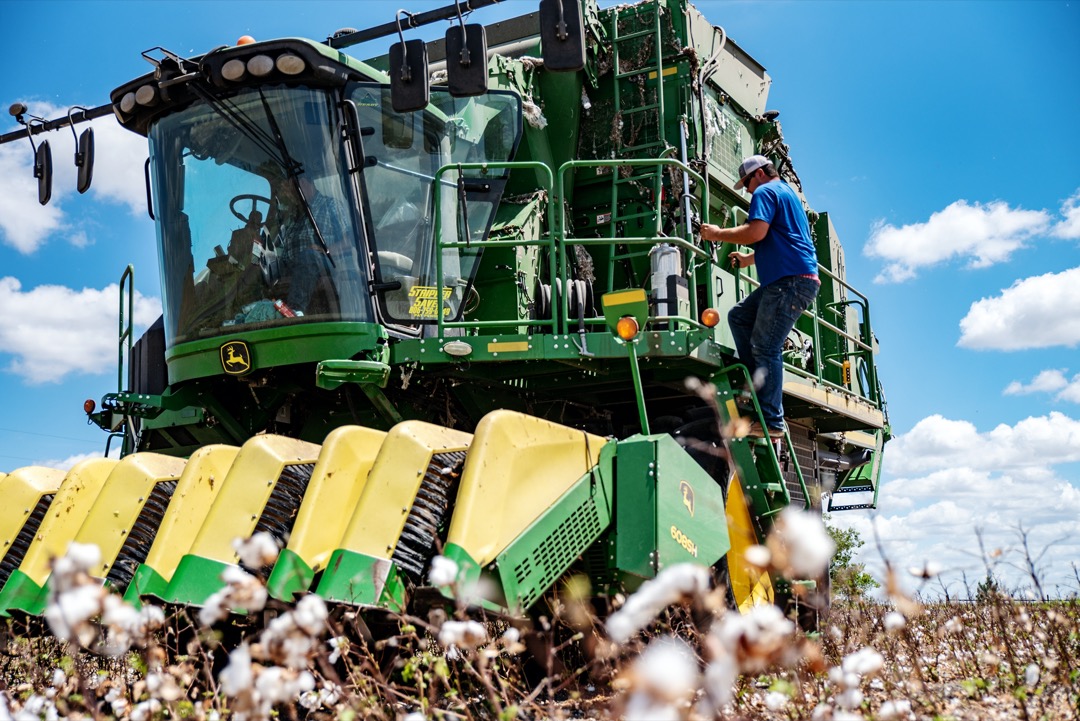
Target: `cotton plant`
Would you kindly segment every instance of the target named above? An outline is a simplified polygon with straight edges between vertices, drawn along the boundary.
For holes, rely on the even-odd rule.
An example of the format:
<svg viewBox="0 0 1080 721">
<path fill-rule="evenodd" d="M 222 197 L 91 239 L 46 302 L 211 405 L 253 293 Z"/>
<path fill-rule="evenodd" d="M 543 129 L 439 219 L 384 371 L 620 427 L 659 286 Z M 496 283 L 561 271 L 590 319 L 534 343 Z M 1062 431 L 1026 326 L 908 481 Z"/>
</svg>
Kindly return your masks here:
<svg viewBox="0 0 1080 721">
<path fill-rule="evenodd" d="M 109 656 L 118 656 L 128 651 L 132 646 L 145 646 L 166 621 L 162 608 L 148 604 L 137 609 L 104 586 L 100 580 L 89 573 L 101 565 L 100 549 L 96 545 L 71 542 L 64 556 L 53 560 L 49 586 L 49 596 L 44 615 L 53 634 L 61 640 Z"/>
</svg>

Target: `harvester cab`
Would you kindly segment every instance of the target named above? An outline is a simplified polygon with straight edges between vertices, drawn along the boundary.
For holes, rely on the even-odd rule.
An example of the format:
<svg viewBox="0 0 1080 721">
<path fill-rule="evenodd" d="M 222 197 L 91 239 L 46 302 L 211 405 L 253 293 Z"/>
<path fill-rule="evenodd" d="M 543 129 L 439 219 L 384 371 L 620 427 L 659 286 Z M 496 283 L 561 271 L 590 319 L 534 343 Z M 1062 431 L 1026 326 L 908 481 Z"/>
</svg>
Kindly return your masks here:
<svg viewBox="0 0 1080 721">
<path fill-rule="evenodd" d="M 305 591 L 364 608 L 403 610 L 420 597 L 464 597 L 466 587 L 490 590 L 467 603 L 505 613 L 525 613 L 568 573 L 585 570 L 598 594 L 635 586 L 676 562 L 716 567 L 742 607 L 783 597 L 789 579 L 746 563 L 744 550 L 764 541 L 784 508 L 873 508 L 888 423 L 876 369 L 869 301 L 846 281 L 842 247 L 828 215 L 807 208 L 820 265 L 821 294 L 788 338 L 783 389 L 788 432 L 775 440 L 747 437 L 749 421 L 762 420 L 753 380 L 738 360 L 723 318 L 757 284 L 756 275 L 721 263 L 734 248 L 701 242 L 698 223 L 743 223 L 750 197 L 736 187 L 738 162 L 754 152 L 770 156 L 785 181 L 802 191 L 775 112 L 765 109 L 770 79 L 763 67 L 685 0 L 649 0 L 600 10 L 592 0 L 542 0 L 538 12 L 489 26 L 453 25 L 443 41 L 404 40 L 404 31 L 457 14 L 456 5 L 319 41 L 292 38 L 237 44 L 188 59 L 158 48 L 145 54 L 154 71 L 117 87 L 107 108 L 123 127 L 148 138 L 147 195 L 157 234 L 164 315 L 136 343 L 131 325 L 131 270 L 122 282 L 119 390 L 86 407 L 90 419 L 123 439 L 122 460 L 81 464 L 65 475 L 24 468 L 0 479 L 38 512 L 2 521 L 6 544 L 0 610 L 40 613 L 49 582 L 46 558 L 68 540 L 98 544 L 104 555 L 100 576 L 130 597 L 200 605 L 225 584 L 221 573 L 240 564 L 232 540 L 266 531 L 283 547 L 275 566 L 263 569 L 272 595 L 285 600 Z M 387 34 L 402 34 L 387 55 L 361 62 L 340 49 Z M 433 589 L 427 573 L 437 552 L 457 563 L 458 579 Z M 83 514 L 57 519 L 46 511 L 62 499 Z M 49 130 L 43 121 L 0 142 Z M 68 117 L 69 124 L 103 114 L 97 109 Z"/>
</svg>

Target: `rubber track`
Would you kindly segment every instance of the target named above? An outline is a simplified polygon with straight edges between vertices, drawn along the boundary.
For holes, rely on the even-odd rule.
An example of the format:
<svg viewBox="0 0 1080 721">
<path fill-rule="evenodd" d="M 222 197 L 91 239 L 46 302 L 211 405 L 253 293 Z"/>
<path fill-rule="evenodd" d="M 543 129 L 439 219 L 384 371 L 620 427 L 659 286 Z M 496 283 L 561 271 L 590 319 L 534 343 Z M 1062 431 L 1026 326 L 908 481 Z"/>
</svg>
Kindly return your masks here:
<svg viewBox="0 0 1080 721">
<path fill-rule="evenodd" d="M 28 517 L 21 530 L 0 562 L 0 588 L 6 583 L 11 573 L 20 566 L 30 545 L 33 541 L 43 520 L 47 513 L 53 499 L 53 494 L 46 494 L 40 498 L 32 513 Z"/>
<path fill-rule="evenodd" d="M 286 545 L 316 464 L 293 464 L 284 467 L 262 513 L 253 533 L 268 532 L 282 548 Z M 272 566 L 261 569 L 250 569 L 260 571 L 264 577 L 272 570 Z"/>
<path fill-rule="evenodd" d="M 391 559 L 401 569 L 417 584 L 421 584 L 424 571 L 435 553 L 440 531 L 448 517 L 451 499 L 455 495 L 466 453 L 462 451 L 434 454 L 419 489 Z"/>
<path fill-rule="evenodd" d="M 107 582 L 114 588 L 122 590 L 126 589 L 138 568 L 145 560 L 161 525 L 164 515 L 177 484 L 175 480 L 156 483 L 143 506 L 106 578 Z"/>
</svg>

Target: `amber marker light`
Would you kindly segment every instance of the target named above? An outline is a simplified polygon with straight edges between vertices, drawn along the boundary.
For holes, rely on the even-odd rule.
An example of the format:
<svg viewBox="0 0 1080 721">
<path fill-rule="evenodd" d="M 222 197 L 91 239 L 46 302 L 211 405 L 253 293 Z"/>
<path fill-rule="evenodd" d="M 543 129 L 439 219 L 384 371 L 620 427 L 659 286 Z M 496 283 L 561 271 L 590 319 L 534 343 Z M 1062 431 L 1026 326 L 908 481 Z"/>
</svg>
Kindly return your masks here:
<svg viewBox="0 0 1080 721">
<path fill-rule="evenodd" d="M 240 37 L 237 41 L 237 46 L 252 44 L 256 42 L 252 36 L 248 35 L 245 35 Z"/>
<path fill-rule="evenodd" d="M 702 311 L 701 317 L 701 321 L 703 325 L 709 328 L 712 328 L 718 325 L 720 318 L 719 311 L 713 308 L 707 308 Z"/>
<path fill-rule="evenodd" d="M 84 412 L 88 415 L 92 414 L 95 411 L 96 407 L 95 401 L 91 399 L 86 399 L 88 400 L 84 401 L 83 408 Z"/>
<path fill-rule="evenodd" d="M 633 340 L 639 332 L 639 327 L 635 318 L 631 316 L 625 316 L 618 320 L 616 326 L 616 333 L 621 340 L 628 341 Z"/>
</svg>

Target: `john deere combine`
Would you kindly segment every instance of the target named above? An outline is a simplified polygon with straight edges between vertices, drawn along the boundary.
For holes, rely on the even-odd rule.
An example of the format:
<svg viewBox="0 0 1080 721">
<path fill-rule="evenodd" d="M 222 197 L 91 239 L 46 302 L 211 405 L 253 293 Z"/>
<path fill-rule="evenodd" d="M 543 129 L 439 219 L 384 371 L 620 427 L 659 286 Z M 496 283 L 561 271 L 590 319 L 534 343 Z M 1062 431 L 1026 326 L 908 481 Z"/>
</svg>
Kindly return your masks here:
<svg viewBox="0 0 1080 721">
<path fill-rule="evenodd" d="M 711 247 L 694 233 L 699 220 L 731 226 L 745 221 L 750 196 L 733 188 L 740 159 L 756 152 L 770 156 L 786 181 L 802 189 L 774 112 L 765 106 L 770 79 L 762 66 L 684 0 L 652 0 L 600 10 L 591 0 L 540 0 L 539 12 L 489 26 L 451 24 L 444 41 L 405 40 L 404 31 L 458 15 L 454 6 L 317 42 L 294 38 L 242 43 L 189 59 L 159 48 L 145 53 L 154 71 L 117 87 L 109 104 L 0 138 L 5 141 L 111 112 L 124 127 L 148 138 L 147 195 L 157 231 L 164 316 L 134 343 L 129 269 L 121 284 L 120 388 L 86 410 L 122 447 L 122 458 L 81 462 L 66 473 L 31 466 L 2 476 L 0 613 L 41 614 L 47 598 L 51 560 L 74 541 L 99 545 L 103 559 L 96 575 L 131 598 L 200 605 L 222 586 L 221 571 L 240 562 L 232 541 L 268 531 L 284 549 L 267 574 L 271 596 L 286 600 L 304 592 L 369 609 L 404 609 L 424 598 L 486 591 L 463 600 L 503 613 L 525 613 L 571 569 L 586 570 L 597 593 L 635 586 L 668 565 L 690 561 L 727 570 L 739 605 L 774 599 L 775 580 L 744 567 L 742 550 L 763 539 L 784 507 L 873 508 L 887 420 L 876 372 L 869 304 L 845 279 L 843 251 L 828 215 L 808 209 L 820 263 L 821 294 L 791 334 L 784 380 L 788 433 L 778 441 L 743 437 L 746 421 L 760 418 L 753 383 L 735 356 L 725 314 L 757 281 L 723 262 L 734 247 Z M 403 35 L 386 56 L 359 62 L 339 49 L 391 33 Z M 437 552 L 458 562 L 458 583 L 431 590 L 427 572 Z M 50 170 L 38 150 L 43 203 Z M 92 162 L 92 136 L 79 149 Z"/>
</svg>

